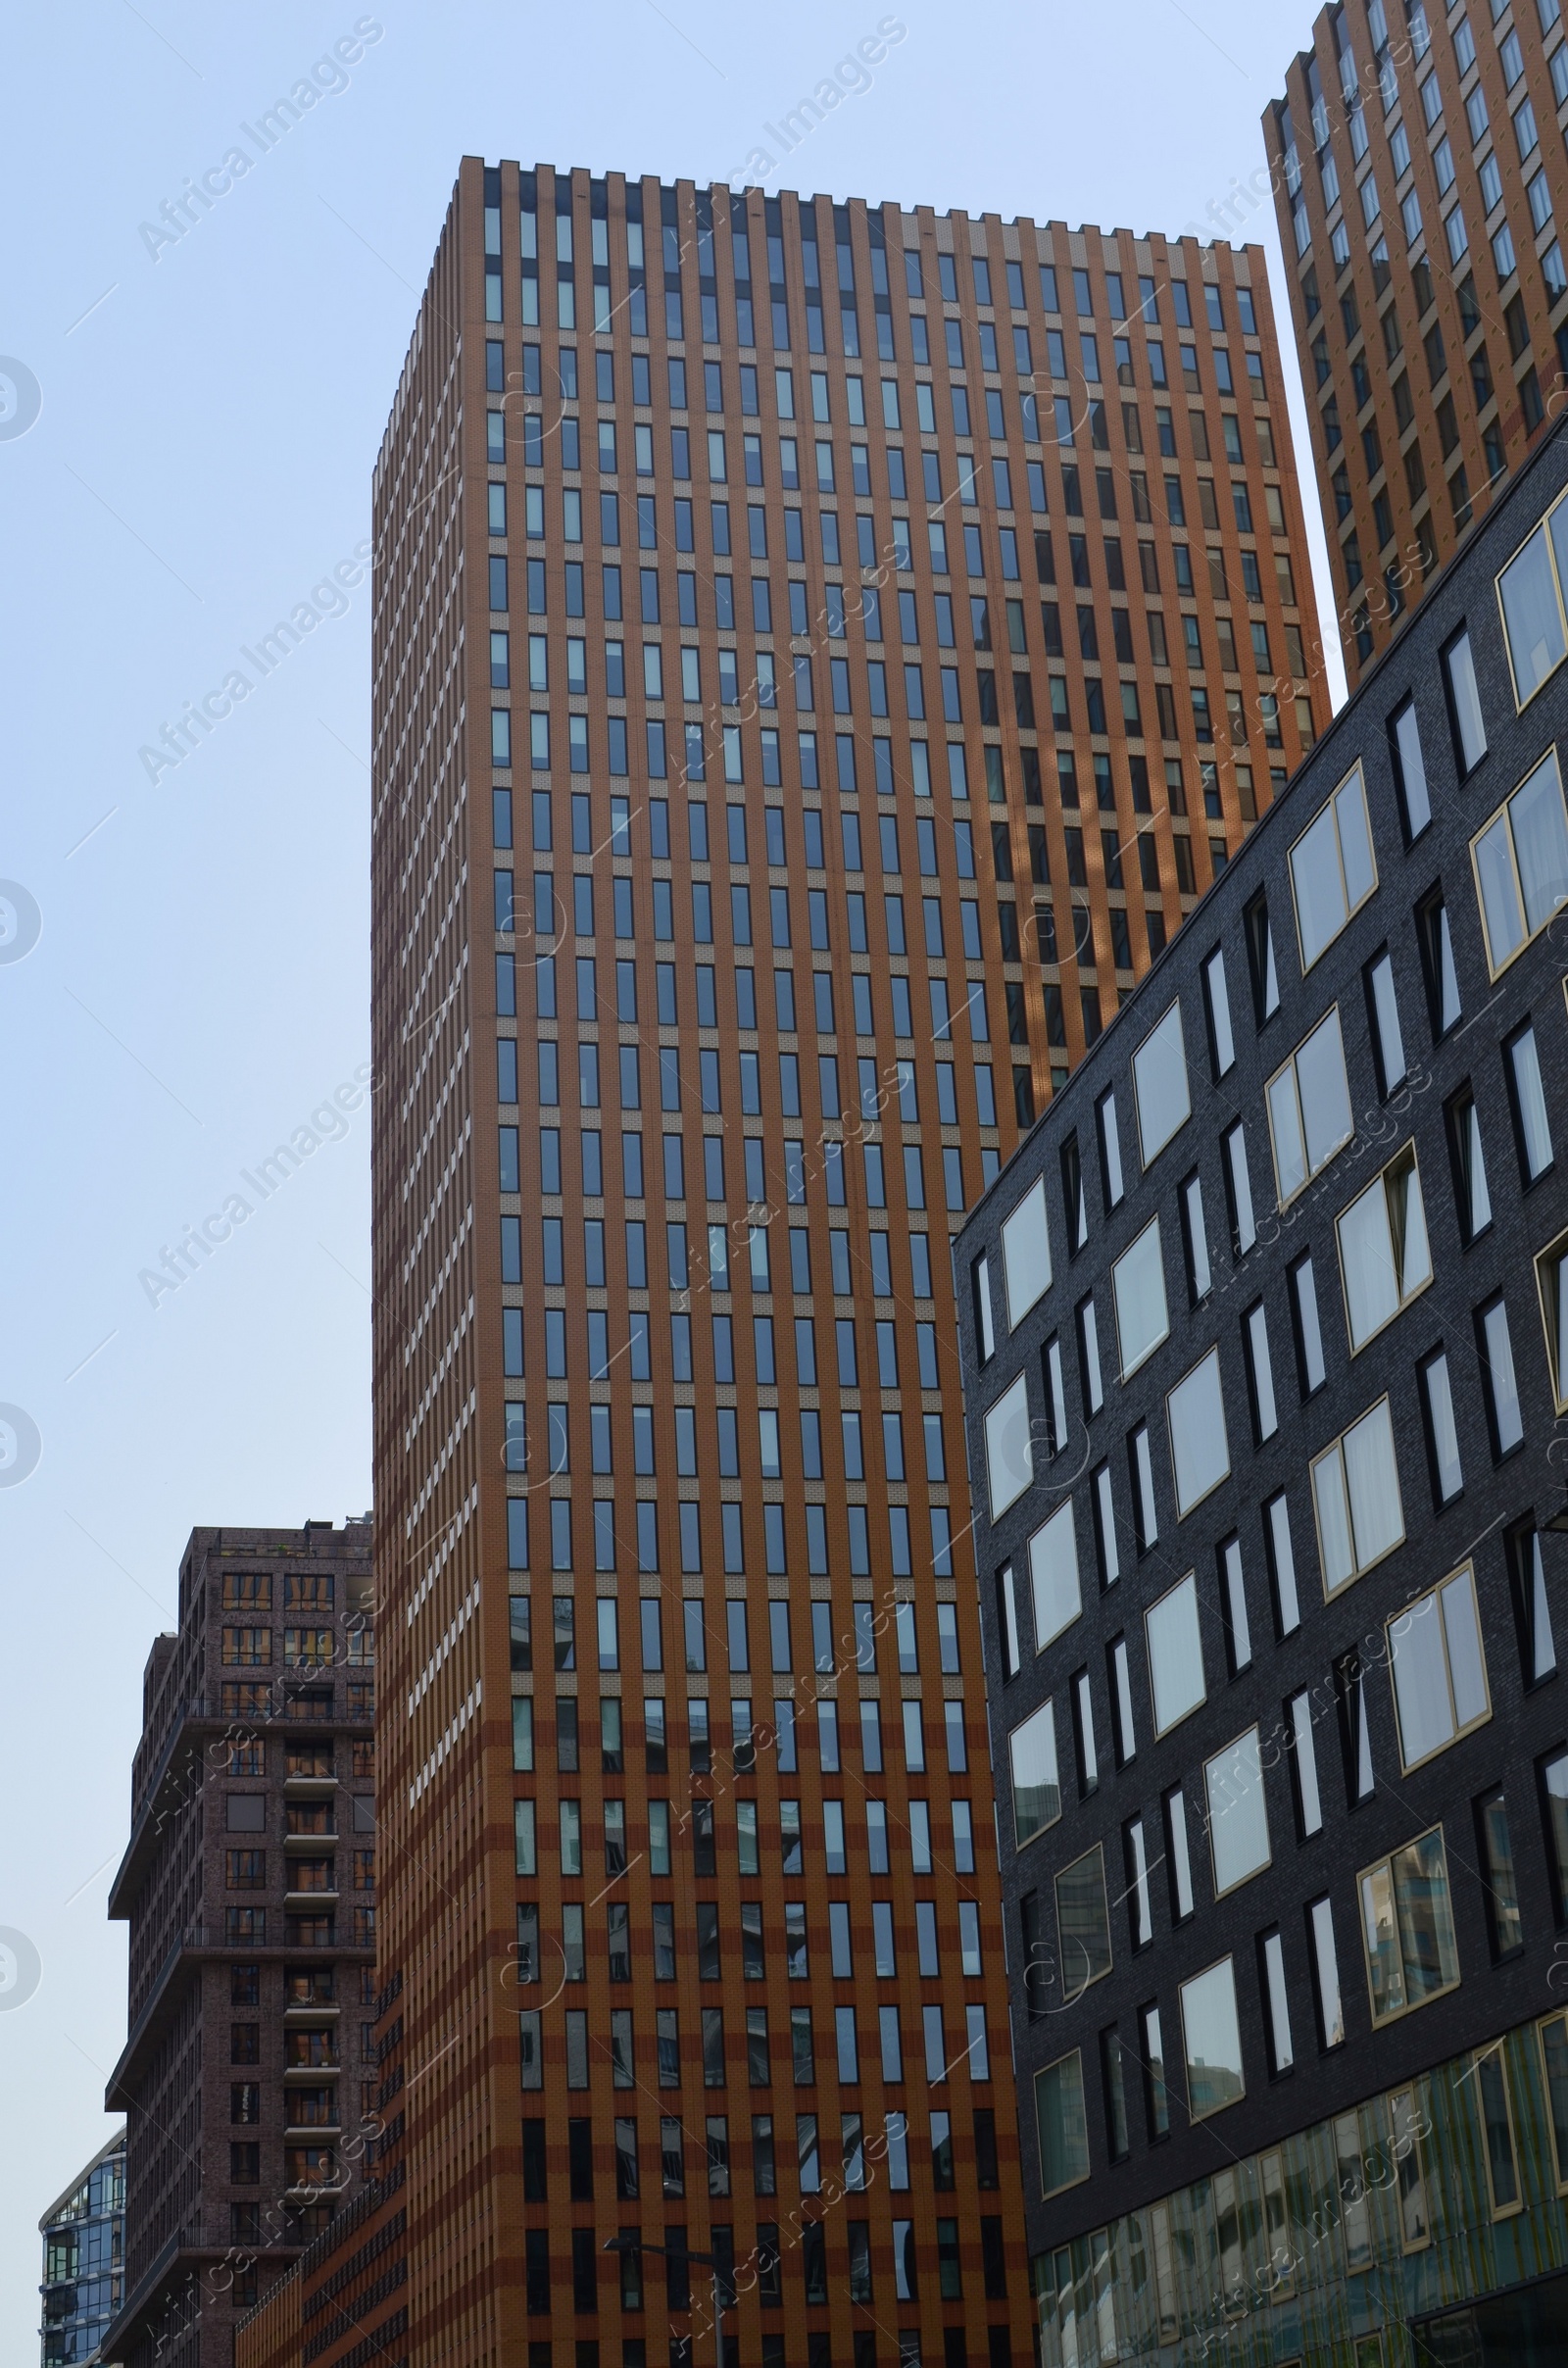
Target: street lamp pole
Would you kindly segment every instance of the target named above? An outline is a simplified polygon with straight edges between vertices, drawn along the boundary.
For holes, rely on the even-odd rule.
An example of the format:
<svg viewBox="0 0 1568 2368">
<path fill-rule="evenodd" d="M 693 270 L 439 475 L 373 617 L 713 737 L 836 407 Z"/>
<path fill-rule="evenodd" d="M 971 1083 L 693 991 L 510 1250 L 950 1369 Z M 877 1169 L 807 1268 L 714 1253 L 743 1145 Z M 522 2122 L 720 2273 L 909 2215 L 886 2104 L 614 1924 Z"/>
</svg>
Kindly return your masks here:
<svg viewBox="0 0 1568 2368">
<path fill-rule="evenodd" d="M 715 2325 L 715 2368 L 725 2368 L 725 2353 L 719 2261 L 713 2253 L 688 2248 L 678 2250 L 662 2245 L 624 2236 L 618 2236 L 606 2241 L 601 2250 L 616 2254 L 650 2251 L 708 2265 L 712 2273 Z"/>
</svg>

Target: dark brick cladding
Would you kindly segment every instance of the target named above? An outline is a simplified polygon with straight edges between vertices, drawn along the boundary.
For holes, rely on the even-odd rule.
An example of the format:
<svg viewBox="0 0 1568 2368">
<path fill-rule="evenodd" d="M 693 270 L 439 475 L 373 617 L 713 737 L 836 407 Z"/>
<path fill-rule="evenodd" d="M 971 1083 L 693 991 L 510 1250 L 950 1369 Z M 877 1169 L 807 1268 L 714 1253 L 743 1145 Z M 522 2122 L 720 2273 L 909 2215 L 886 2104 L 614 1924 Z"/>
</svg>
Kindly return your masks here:
<svg viewBox="0 0 1568 2368">
<path fill-rule="evenodd" d="M 1568 724 L 1568 671 L 1558 671 L 1517 715 L 1493 579 L 1568 479 L 1568 440 L 1554 433 L 1447 567 L 1396 647 L 1383 659 L 974 1211 L 957 1247 L 964 1286 L 982 1253 L 1000 1273 L 1000 1227 L 1037 1176 L 1045 1176 L 1054 1283 L 1009 1337 L 998 1285 L 995 1357 L 979 1363 L 973 1292 L 959 1291 L 980 1566 L 1020 2091 L 1069 2047 L 1083 2049 L 1091 2178 L 1043 2203 L 1033 2116 L 1019 2112 L 1031 2252 L 1067 2241 L 1547 2009 L 1557 1920 L 1534 1764 L 1568 1734 L 1568 1700 L 1559 1681 L 1526 1687 L 1504 1536 L 1517 1520 L 1544 1522 L 1562 1501 L 1552 1397 L 1531 1261 L 1568 1223 L 1568 1176 L 1562 1160 L 1523 1191 L 1503 1067 L 1502 1040 L 1531 1017 L 1558 1152 L 1568 1146 L 1568 1036 L 1559 919 L 1490 986 L 1469 853 L 1473 836 Z M 1385 1621 L 1472 1554 L 1493 1702 L 1490 1721 L 1402 1779 L 1389 1677 L 1374 1665 L 1367 1688 L 1376 1793 L 1349 1812 L 1336 1717 L 1316 1727 L 1324 1830 L 1298 1847 L 1285 1751 L 1265 1775 L 1273 1865 L 1215 1903 L 1201 1820 L 1189 1814 L 1197 1914 L 1175 1928 L 1162 1868 L 1152 1874 L 1153 1943 L 1134 1953 L 1123 1891 L 1121 1826 L 1141 1811 L 1157 1859 L 1162 1794 L 1178 1780 L 1198 1804 L 1203 1760 L 1251 1725 L 1278 1732 L 1289 1696 L 1329 1682 L 1338 1655 L 1381 1646 Z M 1373 2032 L 1355 1901 L 1357 1872 L 1443 1820 L 1462 1978 L 1457 1988 Z M 1351 1359 L 1342 1314 L 1335 1218 L 1409 1140 L 1417 1149 L 1435 1274 L 1431 1286 Z M 1391 1401 L 1406 1543 L 1325 1603 L 1319 1579 L 1307 1462 L 1387 1390 Z M 1338 999 L 1357 1132 L 1282 1217 L 1272 1209 L 1265 1083 Z M 1074 2002 L 1029 2021 L 1022 1987 L 1018 1901 L 1098 1841 L 1104 1843 L 1114 1969 Z M 1381 885 L 1303 980 L 1298 964 L 1288 851 L 1357 761 L 1363 765 Z M 1084 1615 L 1036 1659 L 1026 1626 L 1019 1674 L 1004 1680 L 993 1574 L 1013 1561 L 1025 1622 L 1027 1545 L 1065 1484 L 1074 1488 Z M 1034 1485 L 992 1527 L 984 1502 L 985 1413 L 1021 1368 L 1041 1433 L 1043 1345 L 1059 1330 L 1074 1415 L 1069 1454 L 1036 1461 Z M 1235 1958 L 1247 2096 L 1191 2127 L 1183 2103 L 1177 1985 L 1229 1952 Z M 1232 1477 L 1178 1522 L 1166 1440 L 1164 1395 L 1215 1342 L 1219 1343 Z M 1161 1742 L 1152 1741 L 1143 1611 L 1189 1569 L 1197 1572 L 1208 1700 Z M 1172 2110 L 1169 2142 L 1151 2146 L 1137 2088 L 1128 2092 L 1129 2156 L 1110 2164 L 1097 2037 L 1111 2023 L 1136 2047 L 1138 2008 L 1160 2001 Z M 1171 1334 L 1125 1386 L 1116 1380 L 1108 1268 L 1157 1209 L 1162 1221 Z M 1183 1008 L 1194 1116 L 1140 1177 L 1129 1059 L 1178 994 Z M 1509 1962 L 1492 1963 L 1471 1801 L 1500 1780 L 1510 1805 L 1526 1947 Z M 1064 1813 L 1020 1852 L 1012 1849 L 1008 1731 L 1054 1693 Z M 1525 1442 L 1500 1463 L 1492 1456 L 1472 1312 L 1500 1290 L 1508 1309 Z M 1444 1107 L 1468 1080 L 1480 1111 L 1494 1222 L 1467 1250 L 1461 1244 Z M 1416 1366 L 1442 1344 L 1449 1356 L 1465 1488 L 1435 1513 Z M 1464 1019 L 1434 1045 L 1414 911 L 1440 881 L 1446 893 Z M 1386 942 L 1393 962 L 1411 1086 L 1383 1101 L 1375 1069 L 1362 968 Z M 1491 750 L 1460 782 L 1440 654 L 1462 623 L 1469 632 Z M 1318 2046 L 1303 1906 L 1325 1891 L 1333 1899 L 1347 2044 L 1327 2053 Z M 1287 2077 L 1269 2079 L 1255 1937 L 1276 1924 L 1284 1935 L 1296 2063 Z M 1388 718 L 1413 691 L 1434 811 L 1429 828 L 1405 845 Z M 1313 1252 L 1328 1380 L 1304 1405 L 1298 1386 L 1287 1266 Z M 1239 1262 L 1226 1237 L 1221 1137 L 1238 1116 L 1247 1124 L 1259 1241 Z M 1288 1490 L 1302 1623 L 1277 1643 L 1261 1506 Z M 1240 1534 L 1254 1659 L 1228 1683 L 1218 1605 L 1217 1548 Z M 1196 1166 L 1202 1178 L 1215 1287 L 1195 1311 L 1183 1284 L 1177 1187 Z M 1254 1453 L 1242 1325 L 1262 1295 L 1281 1427 Z M 1124 1566 L 1112 1590 L 1094 1584 L 1089 1468 L 1106 1456 L 1113 1476 Z M 1126 1441 L 1140 1419 L 1151 1426 L 1160 1537 L 1146 1554 L 1132 1544 Z M 1272 913 L 1281 1007 L 1255 1027 L 1244 912 L 1261 889 Z M 1236 1046 L 1235 1068 L 1213 1085 L 1200 965 L 1223 946 Z M 1107 1403 L 1083 1433 L 1073 1307 L 1097 1288 Z M 1077 1799 L 1068 1692 L 1079 1667 L 1090 1669 L 1101 1757 L 1099 1791 Z M 1115 1768 L 1105 1648 L 1123 1630 L 1132 1653 L 1137 1756 Z M 1126 1199 L 1106 1217 L 1096 1143 L 1096 1101 L 1112 1085 L 1120 1112 Z M 1076 1129 L 1090 1209 L 1088 1246 L 1068 1257 L 1058 1154 Z M 1568 1647 L 1560 1541 L 1541 1539 L 1555 1630 Z"/>
</svg>

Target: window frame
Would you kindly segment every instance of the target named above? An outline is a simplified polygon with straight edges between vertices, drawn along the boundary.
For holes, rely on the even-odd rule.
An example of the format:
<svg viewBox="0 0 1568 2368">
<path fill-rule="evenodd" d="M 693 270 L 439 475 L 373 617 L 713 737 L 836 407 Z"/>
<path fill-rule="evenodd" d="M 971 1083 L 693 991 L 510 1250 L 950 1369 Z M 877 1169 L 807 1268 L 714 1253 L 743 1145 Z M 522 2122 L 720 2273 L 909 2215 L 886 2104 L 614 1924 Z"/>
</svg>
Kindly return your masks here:
<svg viewBox="0 0 1568 2368">
<path fill-rule="evenodd" d="M 1089 2142 L 1087 2105 L 1081 2048 L 1074 2047 L 1037 2070 L 1033 2077 L 1033 2097 L 1036 2142 L 1041 2181 L 1041 2199 L 1046 2200 L 1088 2181 L 1092 2175 L 1092 2159 Z M 1041 2145 L 1040 2083 L 1050 2075 L 1058 2072 L 1070 2062 L 1076 2066 L 1078 2111 L 1080 2115 L 1083 2169 L 1049 2190 L 1045 2185 L 1045 2154 Z"/>
<path fill-rule="evenodd" d="M 1352 1359 L 1384 1333 L 1431 1288 L 1436 1276 L 1432 1259 L 1430 1228 L 1426 1224 L 1425 1193 L 1421 1178 L 1417 1147 L 1413 1137 L 1400 1146 L 1393 1158 L 1347 1202 L 1335 1217 L 1335 1241 L 1347 1340 Z M 1401 1296 L 1394 1311 L 1357 1340 L 1351 1318 L 1351 1308 L 1343 1237 L 1340 1229 L 1344 1220 L 1369 1195 L 1381 1186 L 1387 1203 L 1390 1175 L 1406 1162 L 1413 1171 L 1421 1201 L 1423 1231 L 1427 1237 L 1428 1268 L 1426 1279 L 1407 1295 Z"/>
<path fill-rule="evenodd" d="M 1384 1623 L 1388 1665 L 1401 1773 L 1408 1777 L 1492 1720 L 1494 1709 L 1473 1558 L 1467 1558 L 1390 1616 Z M 1436 1607 L 1443 1647 L 1445 1675 L 1448 1686 L 1450 1709 L 1455 1712 L 1453 1730 L 1447 1739 L 1414 1758 L 1407 1757 L 1396 1671 L 1395 1629 L 1427 1603 Z M 1475 1632 L 1479 1648 L 1485 1707 L 1478 1715 L 1461 1724 L 1457 1719 L 1452 1671 L 1440 1597 L 1460 1578 L 1468 1579 L 1471 1605 L 1475 1616 Z"/>
<path fill-rule="evenodd" d="M 1010 1798 L 1014 1854 L 1018 1853 L 1060 1821 L 1063 1811 L 1062 1788 L 1054 1695 L 1049 1695 L 1007 1730 L 1007 1775 Z M 1018 1831 L 1017 1787 L 1013 1749 L 1015 1738 L 1038 1719 L 1046 1720 L 1049 1726 L 1052 1753 L 1055 1766 L 1056 1812 L 1021 1838 Z"/>
<path fill-rule="evenodd" d="M 1344 1441 L 1382 1406 L 1386 1410 L 1396 1484 L 1398 1480 L 1397 1457 L 1389 1391 L 1385 1390 L 1309 1459 L 1307 1473 L 1325 1602 L 1335 1601 L 1408 1541 L 1402 1503 L 1402 1486 L 1398 1488 L 1400 1522 L 1400 1534 L 1369 1561 L 1358 1561 L 1348 1577 L 1331 1586 L 1328 1578 L 1315 1476 L 1318 1465 L 1338 1451 L 1350 1529 L 1352 1552 L 1356 1551 L 1348 1483 L 1344 1464 Z"/>
<path fill-rule="evenodd" d="M 1206 1663 L 1203 1653 L 1202 1625 L 1196 1569 L 1190 1569 L 1143 1608 L 1144 1638 L 1148 1667 L 1152 1727 L 1154 1740 L 1160 1741 L 1203 1707 L 1208 1699 Z M 1154 1681 L 1155 1657 L 1150 1631 L 1150 1620 L 1186 1589 L 1191 1589 L 1202 1692 L 1170 1719 L 1162 1721 Z"/>
<path fill-rule="evenodd" d="M 1568 659 L 1568 601 L 1565 597 L 1554 540 L 1548 521 L 1568 497 L 1561 492 L 1541 516 L 1496 571 L 1494 580 L 1502 639 L 1508 662 L 1511 693 L 1514 699 L 1516 715 L 1537 698 Z M 1564 643 L 1563 651 L 1525 699 L 1521 700 L 1511 635 L 1501 588 L 1503 578 L 1539 534 L 1543 540 L 1557 607 L 1559 627 Z"/>
<path fill-rule="evenodd" d="M 1275 1860 L 1261 1756 L 1261 1734 L 1256 1721 L 1200 1762 L 1203 1801 L 1208 1831 L 1211 1880 L 1214 1899 L 1217 1903 L 1268 1870 Z M 1250 1739 L 1254 1746 L 1253 1761 L 1261 1809 L 1265 1850 L 1263 1857 L 1225 1885 L 1219 1883 L 1214 1838 L 1217 1821 L 1209 1773 L 1220 1761 L 1229 1761 Z"/>
<path fill-rule="evenodd" d="M 1568 1411 L 1568 1392 L 1559 1392 L 1559 1379 L 1568 1365 L 1561 1343 L 1556 1339 L 1556 1323 L 1548 1296 L 1545 1268 L 1549 1264 L 1552 1270 L 1568 1265 L 1568 1229 L 1556 1236 L 1533 1257 L 1532 1263 L 1542 1323 L 1554 1413 L 1559 1416 Z"/>
<path fill-rule="evenodd" d="M 1291 887 L 1298 959 L 1302 978 L 1325 958 L 1354 917 L 1376 894 L 1381 884 L 1373 837 L 1364 767 L 1358 758 L 1287 849 L 1287 870 Z M 1301 929 L 1301 907 L 1296 869 L 1296 856 L 1309 835 L 1321 824 L 1326 815 L 1332 815 L 1342 888 L 1346 905 L 1345 917 L 1309 960 L 1306 954 Z M 1337 805 L 1352 778 L 1359 782 L 1362 813 L 1372 869 L 1372 884 L 1355 903 L 1350 903 Z"/>
<path fill-rule="evenodd" d="M 1179 1135 L 1193 1115 L 1190 1068 L 1185 1047 L 1185 1027 L 1179 995 L 1174 997 L 1132 1054 L 1129 1064 L 1138 1136 L 1141 1172 L 1147 1174 L 1154 1161 Z M 1182 1057 L 1182 1070 L 1187 1102 L 1186 1112 L 1152 1151 L 1146 1148 L 1143 1101 L 1140 1089 L 1138 1063 L 1174 1015 Z"/>
<path fill-rule="evenodd" d="M 1369 2005 L 1369 2018 L 1373 2032 L 1380 2031 L 1450 1994 L 1463 1983 L 1453 1912 L 1453 1891 L 1447 1865 L 1446 1836 L 1441 1818 L 1354 1872 L 1355 1900 Z M 1435 1834 L 1441 1848 L 1449 1938 L 1455 1969 L 1451 1980 L 1381 2014 L 1377 2013 L 1363 1885 L 1379 1872 L 1387 1873 L 1392 1893 L 1394 1861 L 1407 1851 L 1413 1850 Z M 1398 1930 L 1396 1897 L 1395 1934 L 1401 1953 L 1400 1970 L 1402 1980 L 1404 1968 L 1402 1936 Z"/>
<path fill-rule="evenodd" d="M 1531 927 L 1524 897 L 1510 810 L 1514 801 L 1549 764 L 1555 777 L 1565 835 L 1568 835 L 1568 799 L 1564 795 L 1561 767 L 1555 743 L 1551 743 L 1482 823 L 1469 840 L 1472 878 L 1490 982 L 1496 982 L 1568 907 L 1568 892 L 1540 922 Z M 1494 963 L 1477 853 L 1482 839 L 1507 817 L 1506 844 L 1525 933 L 1499 963 Z"/>
<path fill-rule="evenodd" d="M 1356 1139 L 1356 1122 L 1338 999 L 1326 1008 L 1283 1061 L 1267 1076 L 1262 1092 L 1268 1131 L 1277 1208 L 1282 1211 L 1293 1205 L 1323 1173 L 1344 1149 Z M 1315 1167 L 1310 1162 L 1302 1096 L 1297 1064 L 1301 1052 L 1332 1023 L 1338 1040 L 1350 1122 L 1348 1131 L 1338 1138 Z M 1304 1160 L 1308 1162 L 1302 1181 L 1287 1195 L 1282 1188 L 1279 1152 L 1274 1120 L 1273 1090 L 1287 1072 L 1291 1074 Z"/>
<path fill-rule="evenodd" d="M 1170 1305 L 1163 1258 L 1163 1242 L 1157 1209 L 1110 1263 L 1109 1278 L 1116 1328 L 1120 1383 L 1124 1385 L 1170 1338 Z M 1131 1363 L 1127 1361 L 1123 1337 L 1121 1298 L 1116 1279 L 1119 1270 L 1147 1241 L 1151 1233 L 1154 1234 L 1157 1269 L 1164 1314 L 1163 1328 L 1141 1349 Z"/>
</svg>

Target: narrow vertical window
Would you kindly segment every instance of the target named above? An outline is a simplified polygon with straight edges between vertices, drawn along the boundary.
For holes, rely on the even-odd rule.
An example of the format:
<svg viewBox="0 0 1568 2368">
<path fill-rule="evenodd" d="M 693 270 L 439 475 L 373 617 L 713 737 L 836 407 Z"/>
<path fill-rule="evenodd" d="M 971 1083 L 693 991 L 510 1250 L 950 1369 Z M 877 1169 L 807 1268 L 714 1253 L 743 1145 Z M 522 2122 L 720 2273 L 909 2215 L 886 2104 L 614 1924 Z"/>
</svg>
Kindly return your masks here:
<svg viewBox="0 0 1568 2368">
<path fill-rule="evenodd" d="M 1315 1995 L 1321 2044 L 1326 2050 L 1344 2043 L 1345 2027 L 1331 1902 L 1326 1897 L 1312 1902 L 1307 1911 L 1308 1928 L 1312 1950 Z"/>
</svg>

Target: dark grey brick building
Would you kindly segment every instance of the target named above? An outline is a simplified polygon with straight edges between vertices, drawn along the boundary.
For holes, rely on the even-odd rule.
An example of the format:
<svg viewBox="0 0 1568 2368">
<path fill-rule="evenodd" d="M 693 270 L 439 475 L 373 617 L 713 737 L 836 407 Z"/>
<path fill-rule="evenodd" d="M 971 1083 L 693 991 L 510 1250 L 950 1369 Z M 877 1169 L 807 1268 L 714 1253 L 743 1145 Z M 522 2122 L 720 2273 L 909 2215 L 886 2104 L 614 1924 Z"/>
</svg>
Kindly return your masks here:
<svg viewBox="0 0 1568 2368">
<path fill-rule="evenodd" d="M 233 2324 L 361 2186 L 367 2127 L 374 2132 L 370 2032 L 375 1991 L 374 1677 L 370 1519 L 336 1527 L 322 1520 L 298 1529 L 198 1528 L 180 1563 L 178 1631 L 155 1638 L 144 1675 L 144 1730 L 132 1768 L 131 1837 L 110 1892 L 109 1912 L 129 1926 L 128 2035 L 105 2100 L 125 2115 L 123 2293 L 101 2356 L 136 2368 L 232 2368 Z"/>
<path fill-rule="evenodd" d="M 1568 1465 L 1568 826 L 1557 744 L 1568 728 L 1568 439 L 1556 433 L 1498 502 L 979 1204 L 958 1242 L 968 1423 L 1000 1815 L 1027 2200 L 1046 2366 L 1123 2357 L 1398 2364 L 1568 2357 L 1568 1538 L 1555 1532 Z"/>
</svg>

